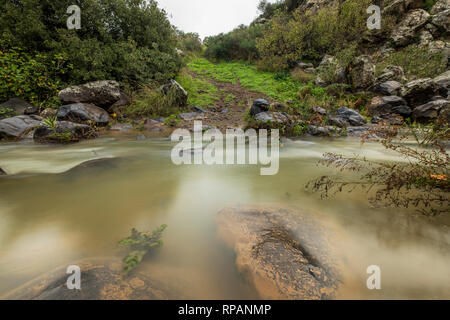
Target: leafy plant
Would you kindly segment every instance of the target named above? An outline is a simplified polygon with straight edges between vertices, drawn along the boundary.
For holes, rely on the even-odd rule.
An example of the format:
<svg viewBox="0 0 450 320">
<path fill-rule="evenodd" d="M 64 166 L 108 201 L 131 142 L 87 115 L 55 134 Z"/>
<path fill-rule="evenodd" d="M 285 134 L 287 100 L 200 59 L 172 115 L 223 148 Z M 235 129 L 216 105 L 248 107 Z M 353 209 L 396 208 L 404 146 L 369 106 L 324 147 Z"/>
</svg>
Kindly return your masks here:
<svg viewBox="0 0 450 320">
<path fill-rule="evenodd" d="M 52 116 L 47 118 L 42 121 L 44 125 L 45 125 L 51 129 L 52 131 L 56 132 L 57 130 L 57 118 L 56 116 Z"/>
<path fill-rule="evenodd" d="M 143 258 L 151 251 L 158 247 L 163 245 L 161 238 L 164 231 L 167 227 L 167 225 L 162 225 L 154 230 L 153 232 L 139 232 L 134 227 L 131 231 L 131 236 L 124 239 L 119 242 L 120 246 L 128 247 L 131 251 L 123 260 L 124 265 L 123 270 L 125 274 L 128 274 L 139 265 Z"/>
<path fill-rule="evenodd" d="M 362 189 L 368 193 L 370 203 L 375 206 L 388 206 L 408 208 L 414 207 L 421 213 L 432 216 L 444 213 L 449 213 L 450 199 L 450 192 L 449 171 L 450 157 L 446 148 L 446 144 L 450 138 L 450 131 L 448 123 L 437 123 L 428 128 L 420 125 L 407 125 L 407 132 L 400 134 L 399 128 L 381 126 L 372 132 L 385 137 L 380 141 L 385 148 L 396 152 L 407 162 L 393 162 L 371 161 L 365 158 L 357 157 L 345 157 L 341 155 L 330 153 L 325 154 L 320 163 L 325 166 L 337 168 L 341 172 L 350 172 L 361 173 L 357 179 L 351 179 L 340 176 L 323 176 L 307 184 L 307 188 L 321 193 L 322 199 L 344 191 L 351 192 L 357 189 Z M 416 144 L 415 146 L 407 142 L 412 137 Z"/>
</svg>

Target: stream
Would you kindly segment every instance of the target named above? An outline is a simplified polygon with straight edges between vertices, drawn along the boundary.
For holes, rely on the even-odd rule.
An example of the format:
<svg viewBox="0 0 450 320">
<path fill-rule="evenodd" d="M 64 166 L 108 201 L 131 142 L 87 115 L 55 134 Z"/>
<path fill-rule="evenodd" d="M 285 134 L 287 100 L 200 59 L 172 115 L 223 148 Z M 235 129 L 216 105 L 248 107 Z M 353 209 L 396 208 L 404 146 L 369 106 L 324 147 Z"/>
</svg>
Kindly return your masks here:
<svg viewBox="0 0 450 320">
<path fill-rule="evenodd" d="M 36 145 L 28 142 L 0 144 L 0 167 L 13 176 L 0 179 L 0 296 L 58 267 L 68 265 L 82 259 L 117 255 L 117 241 L 129 235 L 131 228 L 150 231 L 162 224 L 167 224 L 168 228 L 163 235 L 164 245 L 152 259 L 151 264 L 141 266 L 142 270 L 157 277 L 175 277 L 186 280 L 186 290 L 192 299 L 249 299 L 258 298 L 257 294 L 235 267 L 235 254 L 221 243 L 216 235 L 215 216 L 221 209 L 238 204 L 259 204 L 295 206 L 312 215 L 316 215 L 328 226 L 336 231 L 336 255 L 341 264 L 342 281 L 336 299 L 450 299 L 450 216 L 429 218 L 399 209 L 385 208 L 379 209 L 371 208 L 364 193 L 358 191 L 339 194 L 334 199 L 321 200 L 320 195 L 305 191 L 305 183 L 324 174 L 334 174 L 333 169 L 318 166 L 317 162 L 325 152 L 336 152 L 348 155 L 359 154 L 371 159 L 390 161 L 402 161 L 376 142 L 362 145 L 358 139 L 342 138 L 337 139 L 313 138 L 285 142 L 280 151 L 280 170 L 276 176 L 260 176 L 260 166 L 237 165 L 229 166 L 209 166 L 205 165 L 177 166 L 172 163 L 170 155 L 174 143 L 166 139 L 149 139 L 138 142 L 135 136 L 108 136 L 67 146 Z M 66 176 L 61 174 L 87 160 L 115 157 L 125 159 L 115 169 Z M 366 271 L 370 265 L 380 266 L 382 273 L 382 290 L 369 290 L 365 284 L 369 276 Z"/>
</svg>

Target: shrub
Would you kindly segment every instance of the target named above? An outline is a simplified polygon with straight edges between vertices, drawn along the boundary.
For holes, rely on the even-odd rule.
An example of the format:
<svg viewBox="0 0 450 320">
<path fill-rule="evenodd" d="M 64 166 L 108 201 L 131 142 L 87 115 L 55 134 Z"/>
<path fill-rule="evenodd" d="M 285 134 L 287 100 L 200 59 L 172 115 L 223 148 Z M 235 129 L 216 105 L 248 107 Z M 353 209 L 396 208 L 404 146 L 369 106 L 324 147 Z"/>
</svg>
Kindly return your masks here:
<svg viewBox="0 0 450 320">
<path fill-rule="evenodd" d="M 431 53 L 427 47 L 422 48 L 415 45 L 411 45 L 391 54 L 377 64 L 377 73 L 379 74 L 389 65 L 395 65 L 403 68 L 406 76 L 410 79 L 431 77 L 432 78 L 440 74 L 446 69 L 447 63 L 442 53 L 438 52 L 436 53 Z"/>
<path fill-rule="evenodd" d="M 175 51 L 176 39 L 175 31 L 168 20 L 165 12 L 159 9 L 155 1 L 135 0 L 80 0 L 76 2 L 81 9 L 82 24 L 80 30 L 67 30 L 66 21 L 68 17 L 66 10 L 75 1 L 69 0 L 19 0 L 15 1 L 9 0 L 0 2 L 0 38 L 10 41 L 11 45 L 35 56 L 44 53 L 51 58 L 58 54 L 66 58 L 68 63 L 74 66 L 62 79 L 67 82 L 78 83 L 103 79 L 113 79 L 134 87 L 141 83 L 153 80 L 164 81 L 175 76 L 181 67 L 181 61 Z"/>
<path fill-rule="evenodd" d="M 198 34 L 196 33 L 185 33 L 181 31 L 178 31 L 179 47 L 182 50 L 186 52 L 193 53 L 201 53 L 203 50 L 203 45 L 201 40 Z"/>
<path fill-rule="evenodd" d="M 61 54 L 48 55 L 40 53 L 30 54 L 17 47 L 12 47 L 4 40 L 0 45 L 0 101 L 4 101 L 12 97 L 19 97 L 30 102 L 35 105 L 51 105 L 52 99 L 61 88 L 62 84 L 61 78 L 72 69 L 72 65 L 69 65 L 65 56 Z"/>
</svg>

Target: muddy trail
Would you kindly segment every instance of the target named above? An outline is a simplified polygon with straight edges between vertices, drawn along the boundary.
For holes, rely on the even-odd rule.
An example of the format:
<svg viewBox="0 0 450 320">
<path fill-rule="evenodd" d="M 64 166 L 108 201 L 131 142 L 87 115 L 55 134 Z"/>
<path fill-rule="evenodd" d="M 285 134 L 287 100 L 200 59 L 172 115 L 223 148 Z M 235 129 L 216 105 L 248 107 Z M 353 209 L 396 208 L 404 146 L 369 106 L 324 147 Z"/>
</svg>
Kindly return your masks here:
<svg viewBox="0 0 450 320">
<path fill-rule="evenodd" d="M 238 78 L 235 84 L 228 82 L 221 82 L 207 76 L 199 74 L 188 69 L 187 73 L 194 78 L 209 82 L 218 89 L 217 98 L 209 107 L 205 108 L 206 112 L 201 118 L 204 127 L 214 127 L 222 131 L 229 129 L 241 128 L 245 127 L 245 118 L 248 110 L 254 100 L 262 98 L 270 102 L 272 101 L 268 96 L 259 92 L 249 90 L 241 86 L 239 79 Z M 179 123 L 179 127 L 188 129 L 192 129 L 192 120 L 184 120 Z M 207 92 L 200 91 L 198 94 L 206 94 Z M 232 99 L 228 99 L 231 95 Z"/>
</svg>

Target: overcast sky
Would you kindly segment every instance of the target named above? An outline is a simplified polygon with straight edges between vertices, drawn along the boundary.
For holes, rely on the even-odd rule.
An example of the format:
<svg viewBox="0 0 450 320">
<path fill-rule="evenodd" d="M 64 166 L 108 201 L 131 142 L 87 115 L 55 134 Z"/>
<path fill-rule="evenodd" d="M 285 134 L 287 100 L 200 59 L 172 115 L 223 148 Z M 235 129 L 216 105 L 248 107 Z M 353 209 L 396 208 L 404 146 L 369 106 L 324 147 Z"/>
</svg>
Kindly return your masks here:
<svg viewBox="0 0 450 320">
<path fill-rule="evenodd" d="M 173 25 L 185 32 L 197 32 L 202 39 L 207 36 L 214 35 L 224 32 L 230 31 L 242 23 L 247 25 L 257 17 L 257 6 L 260 0 L 157 0 L 159 7 L 165 9 L 168 14 L 169 18 Z"/>
</svg>

